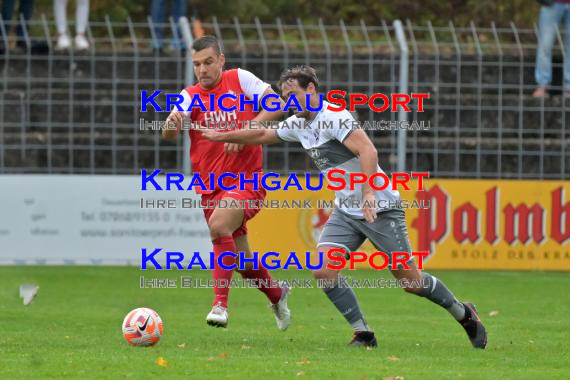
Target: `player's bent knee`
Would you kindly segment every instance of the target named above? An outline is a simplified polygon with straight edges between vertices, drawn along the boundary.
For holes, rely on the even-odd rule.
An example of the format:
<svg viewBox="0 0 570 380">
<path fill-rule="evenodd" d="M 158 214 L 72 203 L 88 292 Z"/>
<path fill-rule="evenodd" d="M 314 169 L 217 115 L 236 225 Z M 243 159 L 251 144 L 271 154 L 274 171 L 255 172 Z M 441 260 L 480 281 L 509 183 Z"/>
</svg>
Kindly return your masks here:
<svg viewBox="0 0 570 380">
<path fill-rule="evenodd" d="M 327 279 L 325 280 L 336 279 L 338 276 L 338 271 L 333 270 L 329 268 L 324 267 L 312 271 L 313 277 L 318 280 L 321 279 Z"/>
<path fill-rule="evenodd" d="M 243 209 L 216 209 L 210 218 L 208 222 L 211 238 L 214 239 L 226 236 L 230 236 L 242 225 L 244 217 Z"/>
<path fill-rule="evenodd" d="M 229 225 L 225 224 L 227 223 L 213 221 L 215 222 L 209 223 L 208 224 L 210 235 L 212 239 L 215 239 L 226 236 L 231 236 L 234 232 Z"/>
</svg>

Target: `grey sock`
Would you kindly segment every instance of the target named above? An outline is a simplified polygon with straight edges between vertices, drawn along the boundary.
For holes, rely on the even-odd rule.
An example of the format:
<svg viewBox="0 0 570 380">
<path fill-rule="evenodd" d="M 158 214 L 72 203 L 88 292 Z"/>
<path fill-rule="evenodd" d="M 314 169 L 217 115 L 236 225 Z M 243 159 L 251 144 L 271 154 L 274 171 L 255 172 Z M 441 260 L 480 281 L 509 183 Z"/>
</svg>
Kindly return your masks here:
<svg viewBox="0 0 570 380">
<path fill-rule="evenodd" d="M 370 331 L 368 326 L 361 311 L 355 294 L 351 288 L 347 286 L 338 287 L 338 280 L 333 288 L 322 288 L 327 296 L 349 323 L 355 331 Z"/>
<path fill-rule="evenodd" d="M 443 283 L 434 276 L 423 271 L 422 285 L 427 287 L 425 288 L 421 287 L 421 292 L 417 295 L 424 297 L 446 309 L 456 320 L 461 321 L 465 316 L 465 308 L 464 306 Z"/>
</svg>

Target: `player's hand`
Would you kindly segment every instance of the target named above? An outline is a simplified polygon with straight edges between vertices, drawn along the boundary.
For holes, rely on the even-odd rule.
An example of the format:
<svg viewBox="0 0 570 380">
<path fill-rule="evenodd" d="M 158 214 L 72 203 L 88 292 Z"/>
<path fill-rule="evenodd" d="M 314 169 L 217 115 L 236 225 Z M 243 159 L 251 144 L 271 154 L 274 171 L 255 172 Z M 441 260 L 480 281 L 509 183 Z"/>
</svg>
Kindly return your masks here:
<svg viewBox="0 0 570 380">
<path fill-rule="evenodd" d="M 225 143 L 224 148 L 225 153 L 229 154 L 238 153 L 243 150 L 244 146 L 244 144 L 229 143 Z"/>
<path fill-rule="evenodd" d="M 168 117 L 167 116 L 166 122 L 173 121 L 176 123 L 176 128 L 178 131 L 181 127 L 182 119 L 184 118 L 184 114 L 181 111 L 173 110 Z"/>
<path fill-rule="evenodd" d="M 202 131 L 202 135 L 208 140 L 210 141 L 217 142 L 223 141 L 223 134 L 213 129 L 207 129 Z"/>
<path fill-rule="evenodd" d="M 182 112 L 175 110 L 170 113 L 171 114 L 167 117 L 166 122 L 173 122 L 177 123 L 175 125 L 176 129 L 163 129 L 162 131 L 162 135 L 164 139 L 169 140 L 176 138 L 179 130 L 181 129 L 182 120 L 184 116 Z"/>
<path fill-rule="evenodd" d="M 366 221 L 371 224 L 372 223 L 377 219 L 377 214 L 375 209 L 365 205 L 365 207 L 363 207 L 363 213 Z M 363 203 L 366 204 L 366 203 L 371 204 L 375 204 L 376 199 L 375 198 L 374 193 L 368 193 L 363 196 Z"/>
<path fill-rule="evenodd" d="M 206 130 L 202 132 L 202 133 L 205 138 L 210 141 L 219 142 L 223 141 L 223 133 L 218 132 L 215 130 Z M 243 150 L 245 144 L 228 143 L 224 143 L 224 152 L 227 154 L 231 154 L 238 153 Z"/>
</svg>

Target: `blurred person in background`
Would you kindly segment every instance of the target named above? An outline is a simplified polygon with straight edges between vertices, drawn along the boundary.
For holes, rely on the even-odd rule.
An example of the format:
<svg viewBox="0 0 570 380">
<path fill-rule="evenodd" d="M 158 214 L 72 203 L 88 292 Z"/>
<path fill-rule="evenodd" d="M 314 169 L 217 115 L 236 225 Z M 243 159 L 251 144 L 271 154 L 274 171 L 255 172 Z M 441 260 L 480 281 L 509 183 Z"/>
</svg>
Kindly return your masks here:
<svg viewBox="0 0 570 380">
<path fill-rule="evenodd" d="M 56 24 L 58 35 L 58 39 L 56 49 L 61 50 L 68 50 L 71 46 L 71 39 L 67 29 L 67 6 L 68 0 L 54 0 L 54 11 Z M 87 39 L 85 36 L 89 14 L 89 0 L 76 0 L 76 18 L 75 22 L 76 34 L 74 42 L 76 50 L 85 50 L 89 48 L 89 44 Z"/>
<path fill-rule="evenodd" d="M 549 96 L 548 89 L 552 79 L 552 50 L 554 43 L 557 38 L 557 26 L 564 20 L 564 28 L 560 29 L 561 34 L 565 34 L 565 45 L 564 80 L 564 97 L 570 97 L 570 0 L 539 0 L 541 7 L 539 17 L 538 43 L 536 56 L 535 79 L 538 85 L 533 94 L 534 97 L 545 97 Z"/>
<path fill-rule="evenodd" d="M 153 48 L 161 51 L 163 42 L 163 32 L 164 22 L 168 23 L 169 21 L 165 19 L 166 0 L 152 0 L 151 5 L 151 16 L 154 27 L 155 37 L 153 41 Z M 179 19 L 186 16 L 187 10 L 187 0 L 172 0 L 170 3 L 170 15 L 178 26 Z M 177 27 L 174 32 L 178 35 L 173 35 L 171 42 L 172 49 L 176 50 L 185 48 L 181 33 Z"/>
<path fill-rule="evenodd" d="M 24 34 L 24 28 L 28 31 L 28 22 L 32 17 L 32 12 L 34 8 L 34 0 L 20 0 L 20 6 L 16 17 L 18 26 L 17 25 L 16 32 L 17 39 L 16 46 L 25 48 L 26 44 Z M 3 53 L 6 46 L 4 46 L 4 30 L 6 31 L 6 37 L 9 35 L 12 28 L 12 21 L 14 14 L 14 6 L 16 2 L 15 0 L 2 0 L 2 20 L 4 23 L 4 28 L 5 29 L 0 28 L 0 53 Z M 24 24 L 21 23 L 20 15 L 22 15 L 24 19 Z"/>
</svg>

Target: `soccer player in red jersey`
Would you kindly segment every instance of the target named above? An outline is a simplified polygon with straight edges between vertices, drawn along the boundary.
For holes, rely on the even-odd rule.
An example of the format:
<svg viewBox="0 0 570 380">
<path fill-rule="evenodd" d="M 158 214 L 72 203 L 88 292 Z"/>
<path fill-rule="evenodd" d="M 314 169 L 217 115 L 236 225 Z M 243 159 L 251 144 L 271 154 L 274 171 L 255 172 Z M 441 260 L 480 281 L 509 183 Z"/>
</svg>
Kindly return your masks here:
<svg viewBox="0 0 570 380">
<path fill-rule="evenodd" d="M 275 93 L 269 84 L 263 82 L 250 72 L 241 69 L 223 70 L 225 58 L 217 39 L 212 36 L 204 36 L 194 41 L 192 48 L 192 59 L 198 83 L 183 90 L 182 112 L 174 109 L 166 120 L 176 122 L 176 130 L 163 129 L 162 134 L 165 139 L 175 138 L 181 128 L 182 118 L 189 118 L 194 122 L 206 125 L 210 122 L 235 122 L 242 128 L 245 121 L 270 121 L 279 119 L 282 115 L 282 111 L 270 112 L 263 110 L 255 112 L 252 104 L 245 103 L 243 113 L 239 111 L 239 94 L 244 94 L 250 101 L 257 94 L 259 101 L 264 96 Z M 263 158 L 262 146 L 212 142 L 205 139 L 200 131 L 189 129 L 191 143 L 190 156 L 193 172 L 199 174 L 207 188 L 210 188 L 209 173 L 215 173 L 215 178 L 226 172 L 235 174 L 244 173 L 247 179 L 253 178 L 253 173 L 259 173 L 259 180 L 262 176 Z M 246 222 L 255 216 L 259 209 L 218 208 L 204 210 L 212 241 L 216 261 L 223 252 L 245 252 L 246 257 L 253 257 L 248 243 Z M 233 190 L 223 190 L 216 184 L 213 191 L 197 189 L 201 195 L 203 206 L 209 200 L 225 200 L 229 203 L 233 200 L 264 200 L 265 191 L 260 184 L 259 190 L 253 190 L 253 184 L 246 184 L 244 190 L 239 190 L 239 186 Z M 288 327 L 290 320 L 290 312 L 287 305 L 287 300 L 290 290 L 286 287 L 263 286 L 259 288 L 270 301 L 279 329 L 284 330 Z M 226 327 L 228 323 L 228 299 L 229 287 L 216 286 L 214 290 L 215 296 L 211 311 L 205 319 L 210 326 Z M 257 284 L 271 284 L 271 274 L 261 265 L 254 271 L 251 264 L 239 273 L 245 278 L 253 280 L 257 279 L 266 280 Z M 213 272 L 213 279 L 231 281 L 233 271 L 216 266 Z M 216 99 L 225 94 L 231 94 L 238 97 L 235 101 L 228 98 L 224 99 L 223 106 L 229 108 L 237 106 L 235 111 L 228 112 L 219 109 Z M 238 180 L 226 177 L 223 182 L 224 186 L 238 185 Z M 233 257 L 225 256 L 223 260 L 224 265 L 231 265 L 237 262 Z M 198 104 L 194 96 L 199 96 L 205 108 L 193 107 L 187 112 L 190 107 Z M 210 93 L 216 101 L 214 111 L 210 111 Z"/>
</svg>

